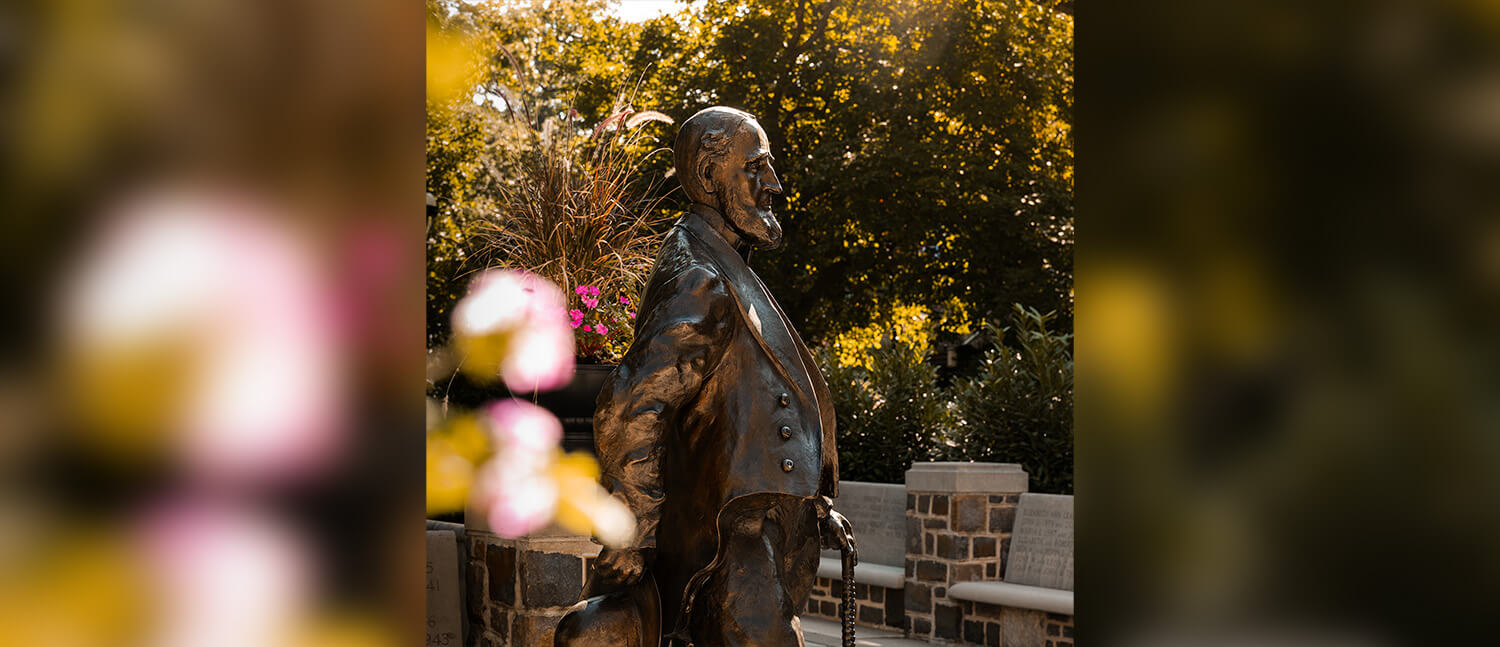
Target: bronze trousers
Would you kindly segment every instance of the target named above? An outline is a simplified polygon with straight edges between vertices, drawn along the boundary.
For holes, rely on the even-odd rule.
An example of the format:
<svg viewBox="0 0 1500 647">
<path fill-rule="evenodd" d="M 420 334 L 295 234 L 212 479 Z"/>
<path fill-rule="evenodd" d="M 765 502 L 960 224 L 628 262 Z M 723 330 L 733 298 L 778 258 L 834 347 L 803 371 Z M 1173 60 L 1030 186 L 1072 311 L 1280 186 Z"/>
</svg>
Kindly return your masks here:
<svg viewBox="0 0 1500 647">
<path fill-rule="evenodd" d="M 815 508 L 811 502 L 803 499 L 787 499 L 758 514 L 746 514 L 731 522 L 721 562 L 697 594 L 689 625 L 694 647 L 803 647 L 804 641 L 798 614 L 804 609 L 816 574 L 820 549 L 819 526 Z"/>
</svg>

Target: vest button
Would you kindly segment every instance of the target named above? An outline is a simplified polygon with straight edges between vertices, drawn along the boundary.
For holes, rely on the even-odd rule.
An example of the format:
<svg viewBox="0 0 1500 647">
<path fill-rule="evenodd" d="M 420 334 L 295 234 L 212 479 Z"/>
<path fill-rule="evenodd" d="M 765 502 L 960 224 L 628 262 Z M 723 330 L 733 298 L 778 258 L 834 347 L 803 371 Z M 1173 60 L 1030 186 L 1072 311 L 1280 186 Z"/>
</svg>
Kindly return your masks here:
<svg viewBox="0 0 1500 647">
<path fill-rule="evenodd" d="M 791 399 L 789 393 L 781 393 L 778 400 L 781 406 L 785 407 L 790 405 Z"/>
<path fill-rule="evenodd" d="M 779 428 L 779 433 L 782 439 L 790 439 L 792 435 L 792 429 L 788 426 L 783 426 Z"/>
<path fill-rule="evenodd" d="M 783 459 L 781 466 L 784 472 L 791 472 L 794 468 L 794 462 L 790 459 Z"/>
</svg>

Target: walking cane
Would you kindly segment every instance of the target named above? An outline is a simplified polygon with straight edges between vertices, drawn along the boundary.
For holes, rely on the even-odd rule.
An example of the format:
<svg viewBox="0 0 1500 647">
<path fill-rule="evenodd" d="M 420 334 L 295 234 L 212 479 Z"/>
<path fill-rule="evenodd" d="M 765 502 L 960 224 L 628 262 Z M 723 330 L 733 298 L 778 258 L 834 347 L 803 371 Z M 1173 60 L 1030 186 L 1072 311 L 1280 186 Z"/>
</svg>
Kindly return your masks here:
<svg viewBox="0 0 1500 647">
<path fill-rule="evenodd" d="M 842 577 L 843 586 L 842 607 L 842 647 L 855 647 L 855 617 L 856 609 L 854 588 L 854 567 L 856 563 L 856 558 L 849 545 L 844 545 L 841 549 Z"/>
</svg>

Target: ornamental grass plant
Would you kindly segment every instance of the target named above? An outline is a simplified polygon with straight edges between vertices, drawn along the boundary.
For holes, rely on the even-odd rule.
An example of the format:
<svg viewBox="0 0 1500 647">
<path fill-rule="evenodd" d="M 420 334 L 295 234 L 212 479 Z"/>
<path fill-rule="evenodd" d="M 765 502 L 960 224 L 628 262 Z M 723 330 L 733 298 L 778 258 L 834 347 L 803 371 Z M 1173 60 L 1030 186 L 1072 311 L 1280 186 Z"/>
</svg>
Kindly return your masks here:
<svg viewBox="0 0 1500 647">
<path fill-rule="evenodd" d="M 528 144 L 520 150 L 519 176 L 497 187 L 494 214 L 481 220 L 475 235 L 480 243 L 478 261 L 486 266 L 518 269 L 535 273 L 557 284 L 569 298 L 569 309 L 587 312 L 595 308 L 587 302 L 601 292 L 622 303 L 634 303 L 653 264 L 658 240 L 671 214 L 658 207 L 667 194 L 660 189 L 665 177 L 643 170 L 648 159 L 671 149 L 651 146 L 653 136 L 643 127 L 654 122 L 672 124 L 672 119 L 656 111 L 634 111 L 622 97 L 609 117 L 590 129 L 581 125 L 576 111 L 564 117 L 544 120 L 542 128 L 531 128 L 532 119 L 526 115 Z M 631 342 L 633 325 L 607 327 L 608 339 L 597 339 L 597 328 L 576 327 L 580 350 L 590 354 L 586 359 L 616 362 Z"/>
</svg>

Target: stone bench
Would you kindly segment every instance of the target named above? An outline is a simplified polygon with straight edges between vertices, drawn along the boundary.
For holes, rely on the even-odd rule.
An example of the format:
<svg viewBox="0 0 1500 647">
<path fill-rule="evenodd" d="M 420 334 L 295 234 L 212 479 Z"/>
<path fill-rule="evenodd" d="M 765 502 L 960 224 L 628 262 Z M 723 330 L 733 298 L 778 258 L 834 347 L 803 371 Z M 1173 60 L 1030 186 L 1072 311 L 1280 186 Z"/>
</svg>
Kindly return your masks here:
<svg viewBox="0 0 1500 647">
<path fill-rule="evenodd" d="M 855 596 L 857 606 L 856 619 L 859 624 L 874 627 L 901 628 L 904 621 L 904 567 L 906 532 L 906 490 L 904 485 L 842 481 L 834 507 L 849 520 L 854 530 L 861 562 L 854 568 Z M 841 560 L 838 551 L 825 551 L 821 557 L 808 607 L 810 614 L 836 619 L 843 592 Z"/>
<path fill-rule="evenodd" d="M 1073 496 L 1028 493 L 1020 495 L 1005 564 L 1003 581 L 973 581 L 954 583 L 948 591 L 948 597 L 962 602 L 964 640 L 969 642 L 1011 645 L 1072 646 L 1074 609 Z"/>
<path fill-rule="evenodd" d="M 901 590 L 904 586 L 904 567 L 859 562 L 854 569 L 854 579 L 856 583 L 883 587 L 888 589 Z M 817 572 L 817 577 L 832 580 L 842 580 L 842 564 L 840 558 L 823 556 L 820 560 Z"/>
<path fill-rule="evenodd" d="M 1074 593 L 1070 591 L 1002 582 L 965 582 L 953 585 L 949 591 L 949 597 L 956 599 L 1000 606 L 1035 610 L 1059 614 L 1074 615 Z"/>
</svg>

